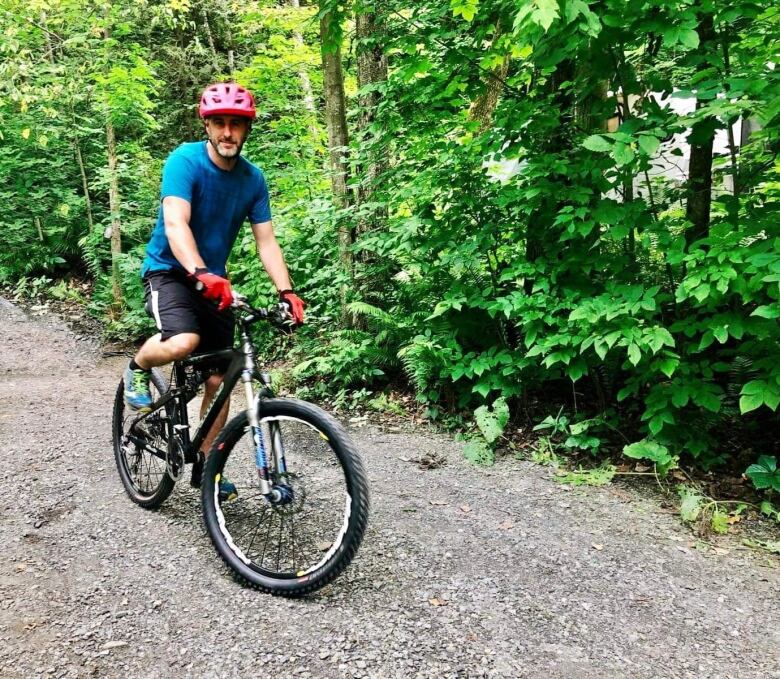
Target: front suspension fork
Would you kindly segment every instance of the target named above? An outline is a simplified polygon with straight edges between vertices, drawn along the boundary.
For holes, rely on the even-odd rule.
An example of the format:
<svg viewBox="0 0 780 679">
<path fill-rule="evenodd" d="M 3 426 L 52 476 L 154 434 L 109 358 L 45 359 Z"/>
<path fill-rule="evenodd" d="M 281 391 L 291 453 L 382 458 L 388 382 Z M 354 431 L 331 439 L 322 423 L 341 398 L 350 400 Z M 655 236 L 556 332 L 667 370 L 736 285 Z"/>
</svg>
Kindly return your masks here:
<svg viewBox="0 0 780 679">
<path fill-rule="evenodd" d="M 267 451 L 258 413 L 258 404 L 252 389 L 252 371 L 246 368 L 242 374 L 248 407 L 248 416 L 255 454 L 255 463 L 262 493 L 273 501 L 278 500 L 279 491 L 275 489 L 270 474 L 269 456 Z M 277 422 L 269 422 L 269 431 L 271 438 L 271 452 L 275 469 L 280 473 L 286 473 L 286 467 L 280 429 Z M 262 391 L 270 393 L 270 376 L 266 373 L 260 373 L 259 378 L 262 385 Z"/>
</svg>

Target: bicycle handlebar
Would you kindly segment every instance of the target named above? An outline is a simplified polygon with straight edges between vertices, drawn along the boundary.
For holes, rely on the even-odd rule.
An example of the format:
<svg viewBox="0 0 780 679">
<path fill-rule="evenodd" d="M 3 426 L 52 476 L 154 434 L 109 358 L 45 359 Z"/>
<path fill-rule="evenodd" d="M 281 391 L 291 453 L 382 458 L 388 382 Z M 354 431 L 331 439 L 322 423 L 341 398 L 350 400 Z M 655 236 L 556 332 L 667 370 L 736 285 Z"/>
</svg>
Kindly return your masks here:
<svg viewBox="0 0 780 679">
<path fill-rule="evenodd" d="M 250 315 L 246 319 L 249 323 L 261 318 L 267 320 L 280 329 L 290 333 L 294 324 L 293 317 L 290 311 L 289 305 L 283 302 L 279 302 L 275 307 L 267 308 L 256 308 L 249 304 L 246 296 L 233 289 L 233 301 L 231 304 L 231 308 L 246 312 Z"/>
</svg>

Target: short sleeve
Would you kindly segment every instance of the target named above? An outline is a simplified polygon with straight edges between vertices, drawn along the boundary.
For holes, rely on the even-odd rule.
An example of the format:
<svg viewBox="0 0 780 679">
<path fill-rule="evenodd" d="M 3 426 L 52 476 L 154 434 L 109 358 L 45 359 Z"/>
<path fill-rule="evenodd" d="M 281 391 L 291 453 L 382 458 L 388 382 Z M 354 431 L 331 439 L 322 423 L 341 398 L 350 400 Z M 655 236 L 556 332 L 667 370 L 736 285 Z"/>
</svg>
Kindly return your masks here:
<svg viewBox="0 0 780 679">
<path fill-rule="evenodd" d="M 168 158 L 163 167 L 160 199 L 170 196 L 181 198 L 191 203 L 195 181 L 195 171 L 192 162 L 182 153 L 174 151 Z"/>
<path fill-rule="evenodd" d="M 272 217 L 271 212 L 269 194 L 266 182 L 263 173 L 258 171 L 258 176 L 259 184 L 256 198 L 249 211 L 249 219 L 251 224 L 256 224 L 271 221 Z"/>
</svg>

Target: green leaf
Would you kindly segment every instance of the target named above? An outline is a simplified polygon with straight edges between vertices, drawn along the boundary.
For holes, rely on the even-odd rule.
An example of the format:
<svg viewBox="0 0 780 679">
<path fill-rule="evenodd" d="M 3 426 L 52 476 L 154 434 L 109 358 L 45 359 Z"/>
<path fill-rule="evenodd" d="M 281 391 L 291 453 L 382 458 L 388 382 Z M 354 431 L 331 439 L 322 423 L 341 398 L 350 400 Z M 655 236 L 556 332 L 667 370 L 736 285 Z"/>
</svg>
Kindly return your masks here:
<svg viewBox="0 0 780 679">
<path fill-rule="evenodd" d="M 589 150 L 597 152 L 608 152 L 612 150 L 613 144 L 606 138 L 603 135 L 595 134 L 588 137 L 583 141 L 582 146 Z"/>
<path fill-rule="evenodd" d="M 757 463 L 749 466 L 745 474 L 753 483 L 757 489 L 771 489 L 775 491 L 780 491 L 780 471 L 777 467 L 777 459 L 773 456 L 760 456 Z"/>
<path fill-rule="evenodd" d="M 672 397 L 672 403 L 675 407 L 680 408 L 684 407 L 689 402 L 690 398 L 689 391 L 683 387 L 679 387 L 673 390 Z"/>
<path fill-rule="evenodd" d="M 491 390 L 491 387 L 489 383 L 483 381 L 479 381 L 476 385 L 473 386 L 472 391 L 479 394 L 484 397 L 487 397 Z"/>
<path fill-rule="evenodd" d="M 556 18 L 560 16 L 559 11 L 558 0 L 533 0 L 533 4 L 536 8 L 531 15 L 531 20 L 542 27 L 546 31 L 548 30 Z"/>
<path fill-rule="evenodd" d="M 766 305 L 757 307 L 751 314 L 751 316 L 756 316 L 768 319 L 773 319 L 780 318 L 780 304 L 775 304 L 771 305 Z"/>
<path fill-rule="evenodd" d="M 765 541 L 750 539 L 745 539 L 742 543 L 753 548 L 758 548 L 763 549 L 773 554 L 780 554 L 780 540 L 774 541 Z"/>
<path fill-rule="evenodd" d="M 711 527 L 714 532 L 720 534 L 724 534 L 728 533 L 728 514 L 718 509 L 715 509 L 712 514 L 711 519 Z"/>
<path fill-rule="evenodd" d="M 758 408 L 764 404 L 764 399 L 762 394 L 755 394 L 751 395 L 744 395 L 740 397 L 739 405 L 741 414 L 744 414 Z"/>
<path fill-rule="evenodd" d="M 628 357 L 630 362 L 635 366 L 640 362 L 641 358 L 641 352 L 639 348 L 635 343 L 631 343 L 628 348 Z"/>
<path fill-rule="evenodd" d="M 763 394 L 767 387 L 767 383 L 763 380 L 751 380 L 744 385 L 740 393 L 744 395 L 761 395 L 763 398 Z"/>
<path fill-rule="evenodd" d="M 760 505 L 760 510 L 762 514 L 769 517 L 780 516 L 780 513 L 769 500 L 763 500 Z"/>
<path fill-rule="evenodd" d="M 676 464 L 676 458 L 671 455 L 666 447 L 652 440 L 644 439 L 624 447 L 622 451 L 625 456 L 635 459 L 645 459 L 655 463 L 659 474 L 665 474 L 672 466 Z"/>
<path fill-rule="evenodd" d="M 680 361 L 676 358 L 665 358 L 659 362 L 658 367 L 668 378 L 672 377 Z"/>
<path fill-rule="evenodd" d="M 618 166 L 622 167 L 632 162 L 635 158 L 635 154 L 630 145 L 621 142 L 617 142 L 614 146 L 611 154 Z"/>
<path fill-rule="evenodd" d="M 650 135 L 643 135 L 638 136 L 638 145 L 645 155 L 652 156 L 656 153 L 660 145 L 660 141 L 657 137 Z"/>
<path fill-rule="evenodd" d="M 479 0 L 451 0 L 450 6 L 454 16 L 461 16 L 465 21 L 470 22 L 474 19 L 478 8 Z"/>
<path fill-rule="evenodd" d="M 601 486 L 608 485 L 614 477 L 616 471 L 614 466 L 610 465 L 606 465 L 601 467 L 593 469 L 582 469 L 567 471 L 559 470 L 554 477 L 555 481 L 566 485 L 581 486 L 585 485 L 592 486 Z"/>
<path fill-rule="evenodd" d="M 704 501 L 704 497 L 692 488 L 685 486 L 679 486 L 679 493 L 681 498 L 680 513 L 682 520 L 689 523 L 693 522 L 699 517 Z"/>
<path fill-rule="evenodd" d="M 495 459 L 494 453 L 490 447 L 485 441 L 478 439 L 472 439 L 464 446 L 463 453 L 467 460 L 475 464 L 480 465 L 488 466 L 493 464 Z"/>
<path fill-rule="evenodd" d="M 475 419 L 480 430 L 486 441 L 491 444 L 501 436 L 509 418 L 509 411 L 507 403 L 504 398 L 499 398 L 494 402 L 492 411 L 486 406 L 482 406 L 476 409 L 474 413 Z"/>
<path fill-rule="evenodd" d="M 679 29 L 677 37 L 678 41 L 685 47 L 689 49 L 694 49 L 698 46 L 700 41 L 698 33 L 692 29 Z"/>
<path fill-rule="evenodd" d="M 692 392 L 692 400 L 698 405 L 714 413 L 720 412 L 721 407 L 721 400 L 719 396 L 711 391 L 707 390 L 700 390 Z"/>
</svg>

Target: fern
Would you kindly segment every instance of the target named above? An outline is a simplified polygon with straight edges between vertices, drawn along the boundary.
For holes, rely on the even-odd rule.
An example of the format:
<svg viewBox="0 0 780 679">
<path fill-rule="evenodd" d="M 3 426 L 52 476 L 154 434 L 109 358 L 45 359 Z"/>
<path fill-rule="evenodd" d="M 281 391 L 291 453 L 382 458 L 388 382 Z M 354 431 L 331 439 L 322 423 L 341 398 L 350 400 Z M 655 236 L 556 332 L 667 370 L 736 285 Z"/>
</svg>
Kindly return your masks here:
<svg viewBox="0 0 780 679">
<path fill-rule="evenodd" d="M 429 384 L 433 369 L 433 362 L 431 354 L 431 346 L 427 343 L 414 343 L 400 349 L 397 355 L 401 360 L 404 370 L 411 382 L 418 391 L 424 390 Z"/>
<path fill-rule="evenodd" d="M 392 315 L 382 309 L 364 302 L 356 301 L 347 305 L 347 310 L 356 317 L 366 317 L 378 322 L 382 325 L 391 328 L 397 328 L 397 321 Z"/>
</svg>

